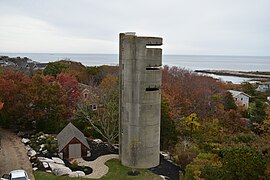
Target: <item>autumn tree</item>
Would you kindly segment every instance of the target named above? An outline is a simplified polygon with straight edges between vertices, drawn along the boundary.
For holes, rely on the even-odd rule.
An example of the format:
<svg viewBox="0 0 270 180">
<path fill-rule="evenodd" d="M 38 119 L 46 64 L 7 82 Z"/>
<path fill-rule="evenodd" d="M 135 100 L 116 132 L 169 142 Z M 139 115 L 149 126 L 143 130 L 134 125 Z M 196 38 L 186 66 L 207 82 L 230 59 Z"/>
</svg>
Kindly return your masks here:
<svg viewBox="0 0 270 180">
<path fill-rule="evenodd" d="M 250 118 L 252 122 L 260 123 L 264 120 L 266 113 L 265 115 L 265 110 L 264 110 L 266 106 L 266 105 L 262 100 L 256 99 L 254 100 L 250 103 L 248 113 L 249 111 Z"/>
<path fill-rule="evenodd" d="M 5 126 L 11 126 L 9 125 L 18 126 L 25 124 L 24 125 L 28 123 L 29 122 L 27 118 L 27 112 L 29 112 L 31 99 L 29 92 L 29 89 L 31 85 L 31 79 L 26 76 L 22 74 L 15 73 L 8 71 L 7 70 L 4 74 L 0 75 L 0 98 L 5 104 L 0 114 L 1 118 L 1 123 Z"/>
<path fill-rule="evenodd" d="M 246 93 L 251 96 L 254 96 L 255 94 L 255 88 L 251 83 L 247 82 L 243 82 L 242 84 L 241 82 L 241 87 L 242 91 Z"/>
<path fill-rule="evenodd" d="M 87 77 L 87 84 L 89 84 L 93 86 L 98 85 L 99 85 L 103 78 L 102 75 L 102 70 L 100 66 L 89 66 L 91 67 L 86 67 L 84 71 L 86 73 Z"/>
<path fill-rule="evenodd" d="M 229 148 L 225 150 L 224 149 L 222 161 L 223 167 L 223 173 L 224 171 L 223 177 L 226 179 L 249 179 L 247 180 L 259 179 L 264 173 L 265 166 L 265 162 L 263 159 L 262 154 L 251 149 L 252 148 L 244 147 L 232 147 L 234 148 Z"/>
<path fill-rule="evenodd" d="M 162 98 L 161 105 L 161 126 L 160 139 L 161 149 L 168 149 L 176 144 L 178 134 L 177 134 L 175 122 L 173 120 L 170 114 L 170 109 L 168 102 L 165 98 Z"/>
<path fill-rule="evenodd" d="M 35 75 L 32 79 L 31 93 L 33 97 L 31 105 L 31 110 L 32 116 L 29 117 L 31 120 L 36 122 L 36 129 L 39 131 L 54 133 L 58 131 L 66 124 L 68 119 L 72 116 L 72 111 L 69 110 L 68 96 L 64 89 L 62 88 L 60 84 L 56 82 L 55 78 L 50 76 Z"/>
<path fill-rule="evenodd" d="M 99 86 L 103 79 L 108 75 L 118 76 L 118 66 L 112 66 L 105 65 L 101 66 L 92 66 L 86 67 L 83 71 L 86 76 L 84 80 L 82 81 L 86 84 L 88 84 L 92 86 Z"/>
<path fill-rule="evenodd" d="M 184 121 L 185 121 L 185 124 L 189 129 L 191 133 L 200 127 L 201 125 L 198 120 L 198 118 L 197 114 L 193 113 L 191 114 L 187 117 L 186 117 Z"/>
<path fill-rule="evenodd" d="M 68 101 L 70 108 L 74 108 L 77 104 L 79 100 L 80 96 L 80 92 L 79 90 L 78 83 L 77 79 L 73 76 L 70 75 L 66 73 L 61 73 L 56 76 L 56 81 L 59 82 L 59 83 L 65 92 L 68 99 Z"/>
<path fill-rule="evenodd" d="M 58 74 L 59 74 L 65 70 L 69 68 L 69 65 L 66 64 L 62 62 L 49 62 L 43 72 L 44 75 L 48 75 L 56 77 L 57 75 Z"/>
<path fill-rule="evenodd" d="M 171 112 L 175 119 L 182 117 L 187 116 L 195 112 L 199 117 L 208 117 L 215 116 L 215 111 L 212 109 L 215 109 L 216 105 L 214 101 L 213 96 L 222 92 L 223 88 L 221 82 L 218 82 L 212 78 L 200 75 L 187 70 L 176 67 L 172 67 L 164 66 L 163 70 L 162 81 L 162 92 L 163 96 L 167 98 L 169 102 L 170 106 L 172 110 Z"/>
<path fill-rule="evenodd" d="M 118 81 L 118 77 L 111 75 L 107 75 L 103 80 L 98 88 L 95 92 L 98 98 L 98 102 L 99 106 L 97 110 L 93 110 L 89 104 L 83 104 L 79 105 L 77 110 L 76 117 L 80 119 L 83 118 L 87 120 L 91 125 L 96 132 L 97 132 L 105 139 L 110 143 L 114 142 L 118 136 L 119 132 L 118 133 L 119 111 L 119 96 Z"/>
<path fill-rule="evenodd" d="M 221 164 L 220 159 L 217 155 L 209 153 L 200 153 L 197 157 L 193 159 L 193 162 L 186 166 L 186 170 L 185 179 L 189 179 L 193 180 L 198 179 L 222 179 L 223 175 L 222 166 L 222 162 Z"/>
<path fill-rule="evenodd" d="M 0 111 L 4 106 L 4 104 L 1 100 L 0 103 Z"/>
<path fill-rule="evenodd" d="M 223 99 L 222 99 L 225 110 L 232 110 L 230 109 L 236 110 L 237 108 L 237 107 L 232 96 L 230 92 L 229 93 L 228 91 L 223 94 Z"/>
</svg>

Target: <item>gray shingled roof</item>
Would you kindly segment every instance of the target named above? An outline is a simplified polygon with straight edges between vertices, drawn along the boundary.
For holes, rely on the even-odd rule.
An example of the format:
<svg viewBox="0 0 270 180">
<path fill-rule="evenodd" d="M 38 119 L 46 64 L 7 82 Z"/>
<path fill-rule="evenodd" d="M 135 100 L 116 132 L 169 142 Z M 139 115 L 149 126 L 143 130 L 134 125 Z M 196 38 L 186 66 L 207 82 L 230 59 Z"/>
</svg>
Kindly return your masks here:
<svg viewBox="0 0 270 180">
<path fill-rule="evenodd" d="M 46 68 L 46 67 L 48 63 L 36 63 L 36 66 L 39 68 Z"/>
<path fill-rule="evenodd" d="M 88 148 L 90 149 L 89 145 L 84 134 L 71 123 L 70 123 L 57 135 L 58 145 L 59 152 L 60 151 L 75 137 L 83 144 Z"/>
<path fill-rule="evenodd" d="M 245 93 L 240 91 L 230 90 L 229 91 L 232 95 L 234 97 L 239 96 L 237 95 L 243 94 L 248 97 L 252 97 L 251 96 Z"/>
</svg>

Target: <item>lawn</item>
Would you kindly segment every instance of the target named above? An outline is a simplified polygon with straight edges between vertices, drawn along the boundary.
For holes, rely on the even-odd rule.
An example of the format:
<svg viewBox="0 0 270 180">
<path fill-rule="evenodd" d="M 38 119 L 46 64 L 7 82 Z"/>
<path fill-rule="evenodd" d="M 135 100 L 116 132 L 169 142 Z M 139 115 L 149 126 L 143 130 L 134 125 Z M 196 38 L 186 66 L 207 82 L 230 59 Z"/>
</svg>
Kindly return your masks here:
<svg viewBox="0 0 270 180">
<path fill-rule="evenodd" d="M 49 173 L 39 171 L 35 171 L 34 174 L 36 180 L 86 180 L 83 178 L 72 178 L 64 176 L 62 176 L 58 177 L 53 175 Z"/>
<path fill-rule="evenodd" d="M 133 169 L 121 165 L 119 161 L 120 160 L 113 159 L 108 161 L 107 160 L 106 164 L 109 168 L 109 172 L 105 176 L 100 179 L 103 180 L 113 180 L 117 178 L 117 180 L 135 179 L 140 180 L 157 180 L 162 179 L 157 175 L 156 175 L 149 171 L 144 169 L 135 169 L 141 173 L 137 176 L 128 176 L 127 173 Z M 63 176 L 62 177 L 58 177 L 48 173 L 42 172 L 34 172 L 35 179 L 38 180 L 87 180 L 84 178 L 71 178 Z"/>
</svg>

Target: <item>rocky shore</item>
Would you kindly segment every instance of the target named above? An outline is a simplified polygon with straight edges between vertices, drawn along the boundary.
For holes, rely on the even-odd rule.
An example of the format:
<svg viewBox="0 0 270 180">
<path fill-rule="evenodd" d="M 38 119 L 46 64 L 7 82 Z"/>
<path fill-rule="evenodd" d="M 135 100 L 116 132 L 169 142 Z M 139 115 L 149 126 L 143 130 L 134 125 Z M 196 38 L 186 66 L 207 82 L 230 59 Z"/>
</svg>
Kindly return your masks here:
<svg viewBox="0 0 270 180">
<path fill-rule="evenodd" d="M 256 71 L 252 72 L 254 71 L 248 72 L 241 71 L 225 70 L 195 70 L 195 72 L 201 73 L 212 74 L 226 76 L 231 76 L 242 77 L 249 78 L 266 79 L 264 80 L 270 79 L 270 72 L 260 72 Z"/>
</svg>

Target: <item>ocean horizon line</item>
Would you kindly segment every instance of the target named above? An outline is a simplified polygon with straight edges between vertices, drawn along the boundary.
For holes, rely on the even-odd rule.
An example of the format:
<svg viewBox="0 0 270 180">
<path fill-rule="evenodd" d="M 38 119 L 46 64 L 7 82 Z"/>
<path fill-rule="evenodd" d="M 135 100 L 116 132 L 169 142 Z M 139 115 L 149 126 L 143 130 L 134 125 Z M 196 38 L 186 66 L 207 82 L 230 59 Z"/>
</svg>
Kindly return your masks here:
<svg viewBox="0 0 270 180">
<path fill-rule="evenodd" d="M 69 53 L 61 52 L 0 52 L 0 56 L 2 54 L 47 54 L 51 55 L 58 54 L 64 54 L 81 55 L 119 55 L 119 53 L 77 53 L 67 52 Z M 163 56 L 195 56 L 195 57 L 199 56 L 203 56 L 222 57 L 270 57 L 270 55 L 227 55 L 209 54 L 163 54 Z"/>
</svg>

